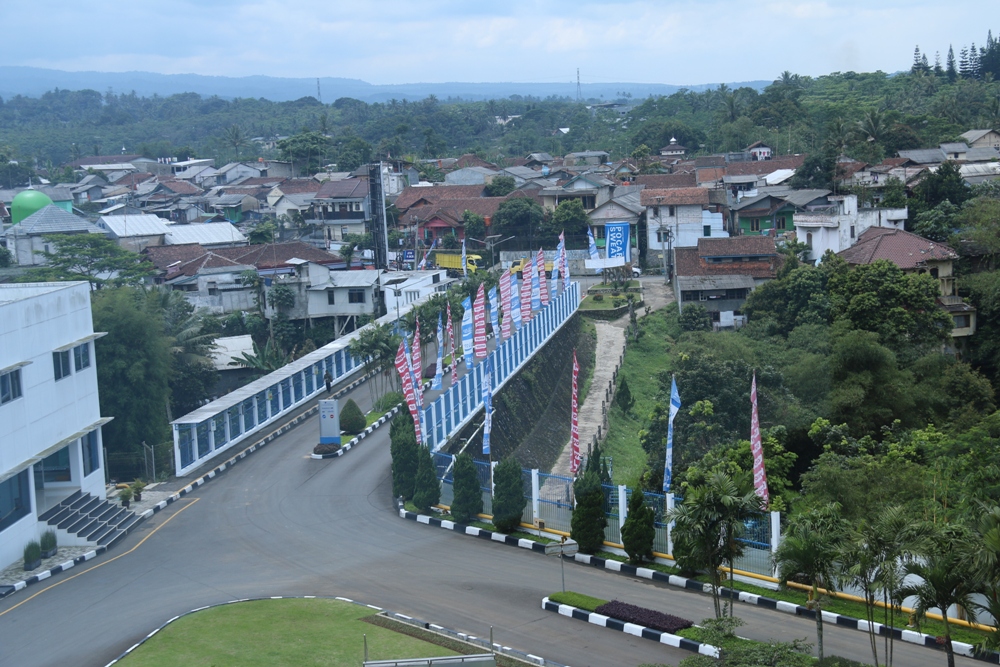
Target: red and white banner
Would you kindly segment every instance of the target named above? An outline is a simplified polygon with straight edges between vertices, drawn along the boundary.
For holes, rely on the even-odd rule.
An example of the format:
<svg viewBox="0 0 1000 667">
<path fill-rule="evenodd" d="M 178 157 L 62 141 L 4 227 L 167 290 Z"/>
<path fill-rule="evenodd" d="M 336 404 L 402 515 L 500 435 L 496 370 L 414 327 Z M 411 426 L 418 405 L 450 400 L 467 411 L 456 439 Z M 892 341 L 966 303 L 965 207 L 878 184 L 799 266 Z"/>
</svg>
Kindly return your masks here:
<svg viewBox="0 0 1000 667">
<path fill-rule="evenodd" d="M 473 304 L 473 342 L 475 357 L 476 361 L 481 361 L 487 357 L 487 343 L 485 309 L 485 291 L 482 282 L 479 286 L 476 298 Z"/>
<path fill-rule="evenodd" d="M 454 332 L 450 301 L 447 304 L 447 331 L 446 336 L 448 340 L 448 353 L 451 359 L 451 365 L 452 385 L 454 385 L 457 371 L 457 365 L 455 357 Z"/>
<path fill-rule="evenodd" d="M 509 270 L 502 273 L 499 281 L 500 289 L 501 306 L 503 317 L 501 323 L 501 328 L 500 335 L 501 341 L 505 341 L 509 339 L 511 335 L 511 278 Z"/>
<path fill-rule="evenodd" d="M 757 399 L 756 380 L 754 373 L 752 384 L 751 395 L 752 408 L 751 423 L 751 435 L 750 439 L 753 464 L 753 472 L 755 492 L 763 501 L 766 507 L 769 502 L 769 497 L 759 422 Z"/>
<path fill-rule="evenodd" d="M 520 308 L 522 324 L 527 324 L 531 319 L 532 314 L 531 305 L 531 284 L 532 282 L 531 277 L 534 266 L 532 262 L 525 262 L 522 274 L 520 297 Z"/>
<path fill-rule="evenodd" d="M 423 379 L 423 372 L 420 330 L 419 318 L 415 316 L 415 329 L 412 346 L 412 368 L 418 391 L 422 389 Z"/>
<path fill-rule="evenodd" d="M 418 443 L 423 443 L 422 433 L 419 410 L 417 406 L 417 400 L 407 357 L 404 343 L 401 342 L 396 355 L 395 366 L 400 376 L 402 385 L 404 398 L 414 422 L 416 437 Z"/>
<path fill-rule="evenodd" d="M 540 248 L 536 256 L 535 265 L 537 274 L 539 278 L 540 299 L 543 307 L 548 305 L 549 301 L 549 285 L 546 275 L 544 251 Z"/>
<path fill-rule="evenodd" d="M 574 475 L 579 471 L 580 463 L 580 450 L 578 420 L 578 382 L 579 366 L 576 354 L 576 350 L 574 349 L 573 357 L 572 380 L 571 417 L 571 471 Z"/>
</svg>

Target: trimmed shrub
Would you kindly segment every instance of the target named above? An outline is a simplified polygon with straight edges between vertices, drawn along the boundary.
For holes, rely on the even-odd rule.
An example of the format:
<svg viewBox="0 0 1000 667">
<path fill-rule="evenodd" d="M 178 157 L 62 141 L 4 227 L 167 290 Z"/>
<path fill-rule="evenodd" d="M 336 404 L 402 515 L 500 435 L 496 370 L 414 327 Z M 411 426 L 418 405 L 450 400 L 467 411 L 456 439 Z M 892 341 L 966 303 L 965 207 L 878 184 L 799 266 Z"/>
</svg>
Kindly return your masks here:
<svg viewBox="0 0 1000 667">
<path fill-rule="evenodd" d="M 317 455 L 321 455 L 330 454 L 334 453 L 341 449 L 341 445 L 334 444 L 317 444 L 314 448 L 313 453 Z"/>
<path fill-rule="evenodd" d="M 589 468 L 574 484 L 574 491 L 576 499 L 576 507 L 573 512 L 571 522 L 571 537 L 578 543 L 580 552 L 587 554 L 593 554 L 599 551 L 603 545 L 606 522 L 606 516 L 604 510 L 604 495 L 599 474 Z"/>
<path fill-rule="evenodd" d="M 621 534 L 624 548 L 632 564 L 640 564 L 645 561 L 653 559 L 653 546 L 655 535 L 655 513 L 652 508 L 645 505 L 643 492 L 637 489 L 632 494 L 628 507 L 628 515 L 621 530 Z"/>
<path fill-rule="evenodd" d="M 627 381 L 624 376 L 623 376 L 619 387 L 615 395 L 615 402 L 625 415 L 628 415 L 634 405 L 635 401 L 630 391 Z"/>
<path fill-rule="evenodd" d="M 418 464 L 414 485 L 413 502 L 421 511 L 426 512 L 440 501 L 440 485 L 436 475 L 435 468 L 430 450 L 426 447 L 418 446 L 417 456 Z"/>
<path fill-rule="evenodd" d="M 592 297 L 593 301 L 598 302 L 603 302 L 604 298 L 603 294 L 597 293 L 599 294 L 594 294 Z"/>
<path fill-rule="evenodd" d="M 41 551 L 50 551 L 57 548 L 57 537 L 55 531 L 50 529 L 43 533 L 40 542 L 40 547 Z"/>
<path fill-rule="evenodd" d="M 596 613 L 663 632 L 675 634 L 679 631 L 694 626 L 691 621 L 657 611 L 614 600 L 597 607 Z"/>
<path fill-rule="evenodd" d="M 519 526 L 526 502 L 523 488 L 521 467 L 517 460 L 509 456 L 499 463 L 494 470 L 493 523 L 497 530 L 502 533 L 511 533 Z"/>
<path fill-rule="evenodd" d="M 564 604 L 576 607 L 584 610 L 593 612 L 602 605 L 609 601 L 602 599 L 570 591 L 565 592 L 557 592 L 548 596 L 550 600 L 559 604 Z"/>
<path fill-rule="evenodd" d="M 38 541 L 32 540 L 25 545 L 23 552 L 25 570 L 29 564 L 33 564 L 41 559 L 41 547 Z"/>
<path fill-rule="evenodd" d="M 418 465 L 418 454 L 413 421 L 408 412 L 401 412 L 390 422 L 390 450 L 392 458 L 392 469 L 393 491 L 394 497 L 402 497 L 406 500 L 413 499 L 415 481 Z"/>
<path fill-rule="evenodd" d="M 340 415 L 340 425 L 342 430 L 349 434 L 358 434 L 366 428 L 366 419 L 359 407 L 353 399 L 348 399 L 341 410 Z"/>
<path fill-rule="evenodd" d="M 467 523 L 483 511 L 483 499 L 475 464 L 470 454 L 463 453 L 456 458 L 453 481 L 453 488 L 454 498 L 451 508 L 451 513 L 454 519 L 461 523 Z"/>
</svg>

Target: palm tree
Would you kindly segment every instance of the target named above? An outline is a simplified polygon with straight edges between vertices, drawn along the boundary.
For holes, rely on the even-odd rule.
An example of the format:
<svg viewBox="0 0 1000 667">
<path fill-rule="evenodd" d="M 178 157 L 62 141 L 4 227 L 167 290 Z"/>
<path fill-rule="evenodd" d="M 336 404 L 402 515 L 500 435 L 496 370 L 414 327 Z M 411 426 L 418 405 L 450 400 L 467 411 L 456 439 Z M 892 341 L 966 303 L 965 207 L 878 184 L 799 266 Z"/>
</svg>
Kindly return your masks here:
<svg viewBox="0 0 1000 667">
<path fill-rule="evenodd" d="M 977 524 L 977 533 L 978 543 L 974 556 L 976 569 L 982 574 L 983 584 L 982 592 L 986 600 L 986 604 L 977 604 L 976 608 L 990 615 L 994 620 L 995 627 L 1000 627 L 1000 507 L 991 507 L 981 503 L 979 507 L 983 513 Z M 989 650 L 1000 648 L 1000 631 L 987 633 L 980 647 Z"/>
<path fill-rule="evenodd" d="M 824 656 L 822 599 L 818 589 L 823 588 L 832 593 L 838 565 L 838 545 L 846 527 L 841 517 L 839 504 L 833 503 L 828 506 L 797 516 L 792 522 L 774 556 L 774 561 L 780 572 L 782 584 L 786 584 L 790 578 L 805 580 L 811 587 L 807 607 L 815 611 L 818 655 L 821 662 Z"/>
<path fill-rule="evenodd" d="M 241 126 L 237 124 L 233 124 L 225 129 L 223 135 L 223 140 L 227 146 L 232 147 L 238 160 L 240 156 L 240 149 L 248 144 L 248 139 L 246 134 Z"/>
<path fill-rule="evenodd" d="M 948 612 L 949 608 L 954 605 L 966 608 L 970 621 L 975 622 L 976 618 L 973 595 L 983 590 L 981 573 L 972 558 L 973 546 L 969 531 L 958 524 L 950 524 L 943 526 L 935 526 L 927 548 L 921 558 L 907 563 L 904 568 L 905 574 L 919 579 L 919 582 L 902 587 L 899 593 L 904 597 L 913 597 L 917 600 L 914 608 L 918 618 L 923 618 L 932 607 L 939 609 L 945 624 L 945 646 L 948 667 L 954 667 L 955 663 Z"/>
<path fill-rule="evenodd" d="M 858 123 L 858 128 L 867 141 L 871 142 L 880 143 L 888 130 L 888 121 L 883 111 L 876 108 L 864 111 L 862 119 Z"/>
<path fill-rule="evenodd" d="M 273 372 L 288 364 L 291 360 L 290 355 L 286 354 L 273 339 L 269 339 L 263 348 L 259 347 L 257 343 L 253 342 L 253 354 L 243 353 L 241 358 L 234 358 L 230 365 L 253 369 L 265 373 Z"/>
</svg>

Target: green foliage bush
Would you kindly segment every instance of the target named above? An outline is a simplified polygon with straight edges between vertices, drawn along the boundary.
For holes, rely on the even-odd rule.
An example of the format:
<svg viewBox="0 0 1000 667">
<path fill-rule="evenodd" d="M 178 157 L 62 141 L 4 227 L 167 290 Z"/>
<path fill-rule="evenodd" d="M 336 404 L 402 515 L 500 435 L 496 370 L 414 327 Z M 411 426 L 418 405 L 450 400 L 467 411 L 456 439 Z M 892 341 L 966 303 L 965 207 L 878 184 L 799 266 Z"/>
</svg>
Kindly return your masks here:
<svg viewBox="0 0 1000 667">
<path fill-rule="evenodd" d="M 683 331 L 712 331 L 712 321 L 706 309 L 698 303 L 684 306 L 680 316 L 680 324 Z"/>
<path fill-rule="evenodd" d="M 483 510 L 483 501 L 482 494 L 475 464 L 471 455 L 464 453 L 456 457 L 453 480 L 453 489 L 454 497 L 451 507 L 451 513 L 454 519 L 461 523 L 467 523 L 477 517 Z"/>
<path fill-rule="evenodd" d="M 588 611 L 593 612 L 598 607 L 608 602 L 602 599 L 571 591 L 553 593 L 548 596 L 550 600 L 559 604 L 564 604 L 572 606 Z"/>
<path fill-rule="evenodd" d="M 342 430 L 349 434 L 358 434 L 366 428 L 366 419 L 356 402 L 352 399 L 348 399 L 341 410 L 340 415 L 340 425 Z"/>
<path fill-rule="evenodd" d="M 523 488 L 521 467 L 518 461 L 512 457 L 507 457 L 497 465 L 494 471 L 493 524 L 500 533 L 511 533 L 519 526 L 526 501 Z"/>
<path fill-rule="evenodd" d="M 390 449 L 392 460 L 393 497 L 403 497 L 406 501 L 413 498 L 415 482 L 418 467 L 417 446 L 413 422 L 412 418 L 408 412 L 402 411 L 390 422 Z"/>
<path fill-rule="evenodd" d="M 631 563 L 636 565 L 653 560 L 653 544 L 655 537 L 655 512 L 644 503 L 644 495 L 640 490 L 634 490 L 628 506 L 628 515 L 621 530 L 621 534 L 624 548 L 629 557 Z"/>
<path fill-rule="evenodd" d="M 598 303 L 603 302 L 604 298 L 603 294 L 598 293 L 593 295 L 592 296 L 593 301 L 598 302 Z"/>
<path fill-rule="evenodd" d="M 49 551 L 57 547 L 57 537 L 55 531 L 50 529 L 44 532 L 42 535 L 40 543 L 40 547 L 42 551 Z"/>
<path fill-rule="evenodd" d="M 571 522 L 571 537 L 578 543 L 580 552 L 587 554 L 593 554 L 599 551 L 602 547 L 605 535 L 604 531 L 607 521 L 604 509 L 604 496 L 599 473 L 588 469 L 574 484 L 576 503 Z"/>
<path fill-rule="evenodd" d="M 375 411 L 384 413 L 389 411 L 402 402 L 404 399 L 402 392 L 388 392 L 381 396 L 375 403 L 373 407 Z"/>
<path fill-rule="evenodd" d="M 41 559 L 41 547 L 38 541 L 32 540 L 25 545 L 23 552 L 23 557 L 25 566 L 36 562 Z"/>
<path fill-rule="evenodd" d="M 428 447 L 418 445 L 417 450 L 418 464 L 414 487 L 413 502 L 422 512 L 427 512 L 440 501 L 440 485 L 437 478 L 432 456 Z"/>
</svg>

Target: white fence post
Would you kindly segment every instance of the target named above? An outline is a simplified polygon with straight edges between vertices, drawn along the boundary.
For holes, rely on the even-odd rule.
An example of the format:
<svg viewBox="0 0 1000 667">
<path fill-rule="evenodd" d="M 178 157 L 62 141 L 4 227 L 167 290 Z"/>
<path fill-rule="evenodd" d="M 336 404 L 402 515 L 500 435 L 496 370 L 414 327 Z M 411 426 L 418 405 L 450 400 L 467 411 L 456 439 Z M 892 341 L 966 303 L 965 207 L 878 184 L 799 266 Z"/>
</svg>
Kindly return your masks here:
<svg viewBox="0 0 1000 667">
<path fill-rule="evenodd" d="M 668 551 L 671 556 L 673 556 L 673 551 L 672 530 L 674 523 L 672 520 L 667 524 L 667 541 Z M 671 492 L 666 494 L 666 508 L 668 512 L 672 512 L 675 507 L 675 495 Z"/>
<path fill-rule="evenodd" d="M 781 540 L 780 519 L 780 512 L 776 511 L 770 511 L 770 521 L 771 537 L 770 541 L 771 545 L 771 550 L 772 556 L 777 550 Z M 777 567 L 775 567 L 773 576 L 778 577 L 778 572 Z"/>
<path fill-rule="evenodd" d="M 532 512 L 533 522 L 537 527 L 539 518 L 539 469 L 532 469 L 531 472 Z"/>
<path fill-rule="evenodd" d="M 619 524 L 619 533 L 627 517 L 628 506 L 627 497 L 627 487 L 624 485 L 618 485 L 618 502 Z M 641 493 L 641 490 L 635 492 Z"/>
</svg>

